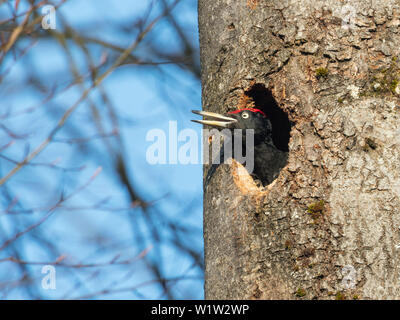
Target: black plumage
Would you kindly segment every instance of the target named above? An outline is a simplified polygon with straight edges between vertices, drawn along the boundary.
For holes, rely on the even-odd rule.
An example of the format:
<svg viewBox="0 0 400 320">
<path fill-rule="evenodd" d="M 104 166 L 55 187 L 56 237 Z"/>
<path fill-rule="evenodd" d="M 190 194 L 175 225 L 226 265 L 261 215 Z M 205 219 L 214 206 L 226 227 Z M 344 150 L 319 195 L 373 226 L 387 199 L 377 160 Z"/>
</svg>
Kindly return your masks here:
<svg viewBox="0 0 400 320">
<path fill-rule="evenodd" d="M 228 139 L 234 136 L 234 129 L 242 129 L 242 153 L 246 152 L 246 129 L 252 129 L 254 133 L 254 147 L 247 151 L 253 154 L 246 154 L 246 157 L 252 156 L 254 160 L 254 168 L 251 174 L 261 181 L 263 185 L 268 185 L 278 176 L 280 171 L 287 164 L 288 153 L 277 148 L 273 142 L 272 137 L 272 125 L 270 120 L 261 110 L 254 108 L 247 108 L 230 112 L 226 115 L 221 115 L 216 113 L 201 111 L 193 111 L 194 113 L 213 119 L 211 120 L 193 120 L 193 121 L 213 127 L 229 129 L 232 133 Z M 205 178 L 204 187 L 206 188 L 213 175 L 218 167 L 224 160 L 224 148 L 222 146 L 219 154 L 219 163 L 213 162 Z M 235 156 L 234 149 L 231 155 Z M 234 140 L 231 144 L 234 145 Z"/>
</svg>

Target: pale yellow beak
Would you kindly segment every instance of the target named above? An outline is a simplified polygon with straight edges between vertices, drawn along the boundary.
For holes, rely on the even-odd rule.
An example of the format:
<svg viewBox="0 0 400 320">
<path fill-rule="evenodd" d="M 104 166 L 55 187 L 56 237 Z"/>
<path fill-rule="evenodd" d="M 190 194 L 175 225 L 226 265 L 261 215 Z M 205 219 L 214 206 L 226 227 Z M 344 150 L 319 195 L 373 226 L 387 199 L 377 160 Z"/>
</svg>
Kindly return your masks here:
<svg viewBox="0 0 400 320">
<path fill-rule="evenodd" d="M 200 115 L 204 117 L 207 117 L 217 119 L 215 120 L 191 120 L 191 121 L 205 125 L 213 126 L 218 127 L 227 128 L 232 124 L 236 122 L 237 122 L 237 120 L 233 118 L 224 116 L 217 113 L 204 111 L 192 110 L 192 113 Z"/>
</svg>

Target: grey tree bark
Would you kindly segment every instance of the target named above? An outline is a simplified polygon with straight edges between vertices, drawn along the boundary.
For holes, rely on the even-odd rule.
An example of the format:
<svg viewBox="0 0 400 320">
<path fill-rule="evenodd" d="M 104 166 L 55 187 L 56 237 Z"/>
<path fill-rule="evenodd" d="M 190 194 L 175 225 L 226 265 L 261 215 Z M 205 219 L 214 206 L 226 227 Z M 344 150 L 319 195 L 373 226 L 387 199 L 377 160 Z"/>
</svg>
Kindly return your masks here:
<svg viewBox="0 0 400 320">
<path fill-rule="evenodd" d="M 220 166 L 204 194 L 205 284 L 205 298 L 210 299 L 400 299 L 400 201 L 400 108 L 399 104 L 400 0 L 313 1 L 309 0 L 199 0 L 199 24 L 201 55 L 203 109 L 216 112 L 224 112 L 248 105 L 267 104 L 270 95 L 293 123 L 290 132 L 288 164 L 272 184 L 261 188 L 248 174 L 240 174 L 244 168 L 238 163 Z"/>
</svg>

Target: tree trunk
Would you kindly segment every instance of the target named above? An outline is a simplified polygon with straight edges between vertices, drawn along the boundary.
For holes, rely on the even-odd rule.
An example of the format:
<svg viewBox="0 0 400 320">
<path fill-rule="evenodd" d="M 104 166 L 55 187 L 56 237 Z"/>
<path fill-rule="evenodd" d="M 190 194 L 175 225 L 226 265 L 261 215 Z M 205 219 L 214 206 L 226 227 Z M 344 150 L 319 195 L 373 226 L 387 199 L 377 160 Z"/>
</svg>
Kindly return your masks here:
<svg viewBox="0 0 400 320">
<path fill-rule="evenodd" d="M 400 293 L 400 202 L 400 138 L 399 75 L 400 13 L 398 0 L 365 1 L 353 0 L 348 3 L 330 0 L 321 1 L 275 0 L 199 0 L 199 21 L 202 73 L 203 108 L 210 111 L 224 112 L 248 105 L 261 108 L 272 117 L 275 140 L 283 148 L 290 136 L 288 162 L 274 182 L 261 188 L 249 174 L 240 174 L 244 169 L 240 164 L 220 165 L 204 193 L 205 285 L 205 298 L 210 299 L 400 299 Z M 274 107 L 284 111 L 292 125 L 287 126 Z"/>
</svg>

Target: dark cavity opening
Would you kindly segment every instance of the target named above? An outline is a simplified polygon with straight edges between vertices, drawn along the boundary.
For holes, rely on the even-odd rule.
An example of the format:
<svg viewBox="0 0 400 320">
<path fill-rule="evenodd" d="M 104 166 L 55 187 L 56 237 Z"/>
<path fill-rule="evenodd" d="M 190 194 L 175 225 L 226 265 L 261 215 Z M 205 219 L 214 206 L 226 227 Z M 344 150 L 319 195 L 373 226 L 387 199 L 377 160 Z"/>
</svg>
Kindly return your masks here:
<svg viewBox="0 0 400 320">
<path fill-rule="evenodd" d="M 255 107 L 263 111 L 267 115 L 271 122 L 272 126 L 272 139 L 274 144 L 279 150 L 287 152 L 289 151 L 288 146 L 290 137 L 290 133 L 293 123 L 289 119 L 286 113 L 279 107 L 272 94 L 263 84 L 255 84 L 248 90 L 244 92 L 248 97 L 252 98 L 255 104 Z"/>
<path fill-rule="evenodd" d="M 255 166 L 252 176 L 259 180 L 263 186 L 271 184 L 279 175 L 282 169 L 286 166 L 288 159 L 290 132 L 293 124 L 289 119 L 287 114 L 279 107 L 272 94 L 263 84 L 255 84 L 248 90 L 244 92 L 246 96 L 253 100 L 255 107 L 261 110 L 266 114 L 270 121 L 272 126 L 272 140 L 275 147 L 271 149 L 267 144 L 264 149 L 263 146 L 256 147 Z"/>
</svg>

